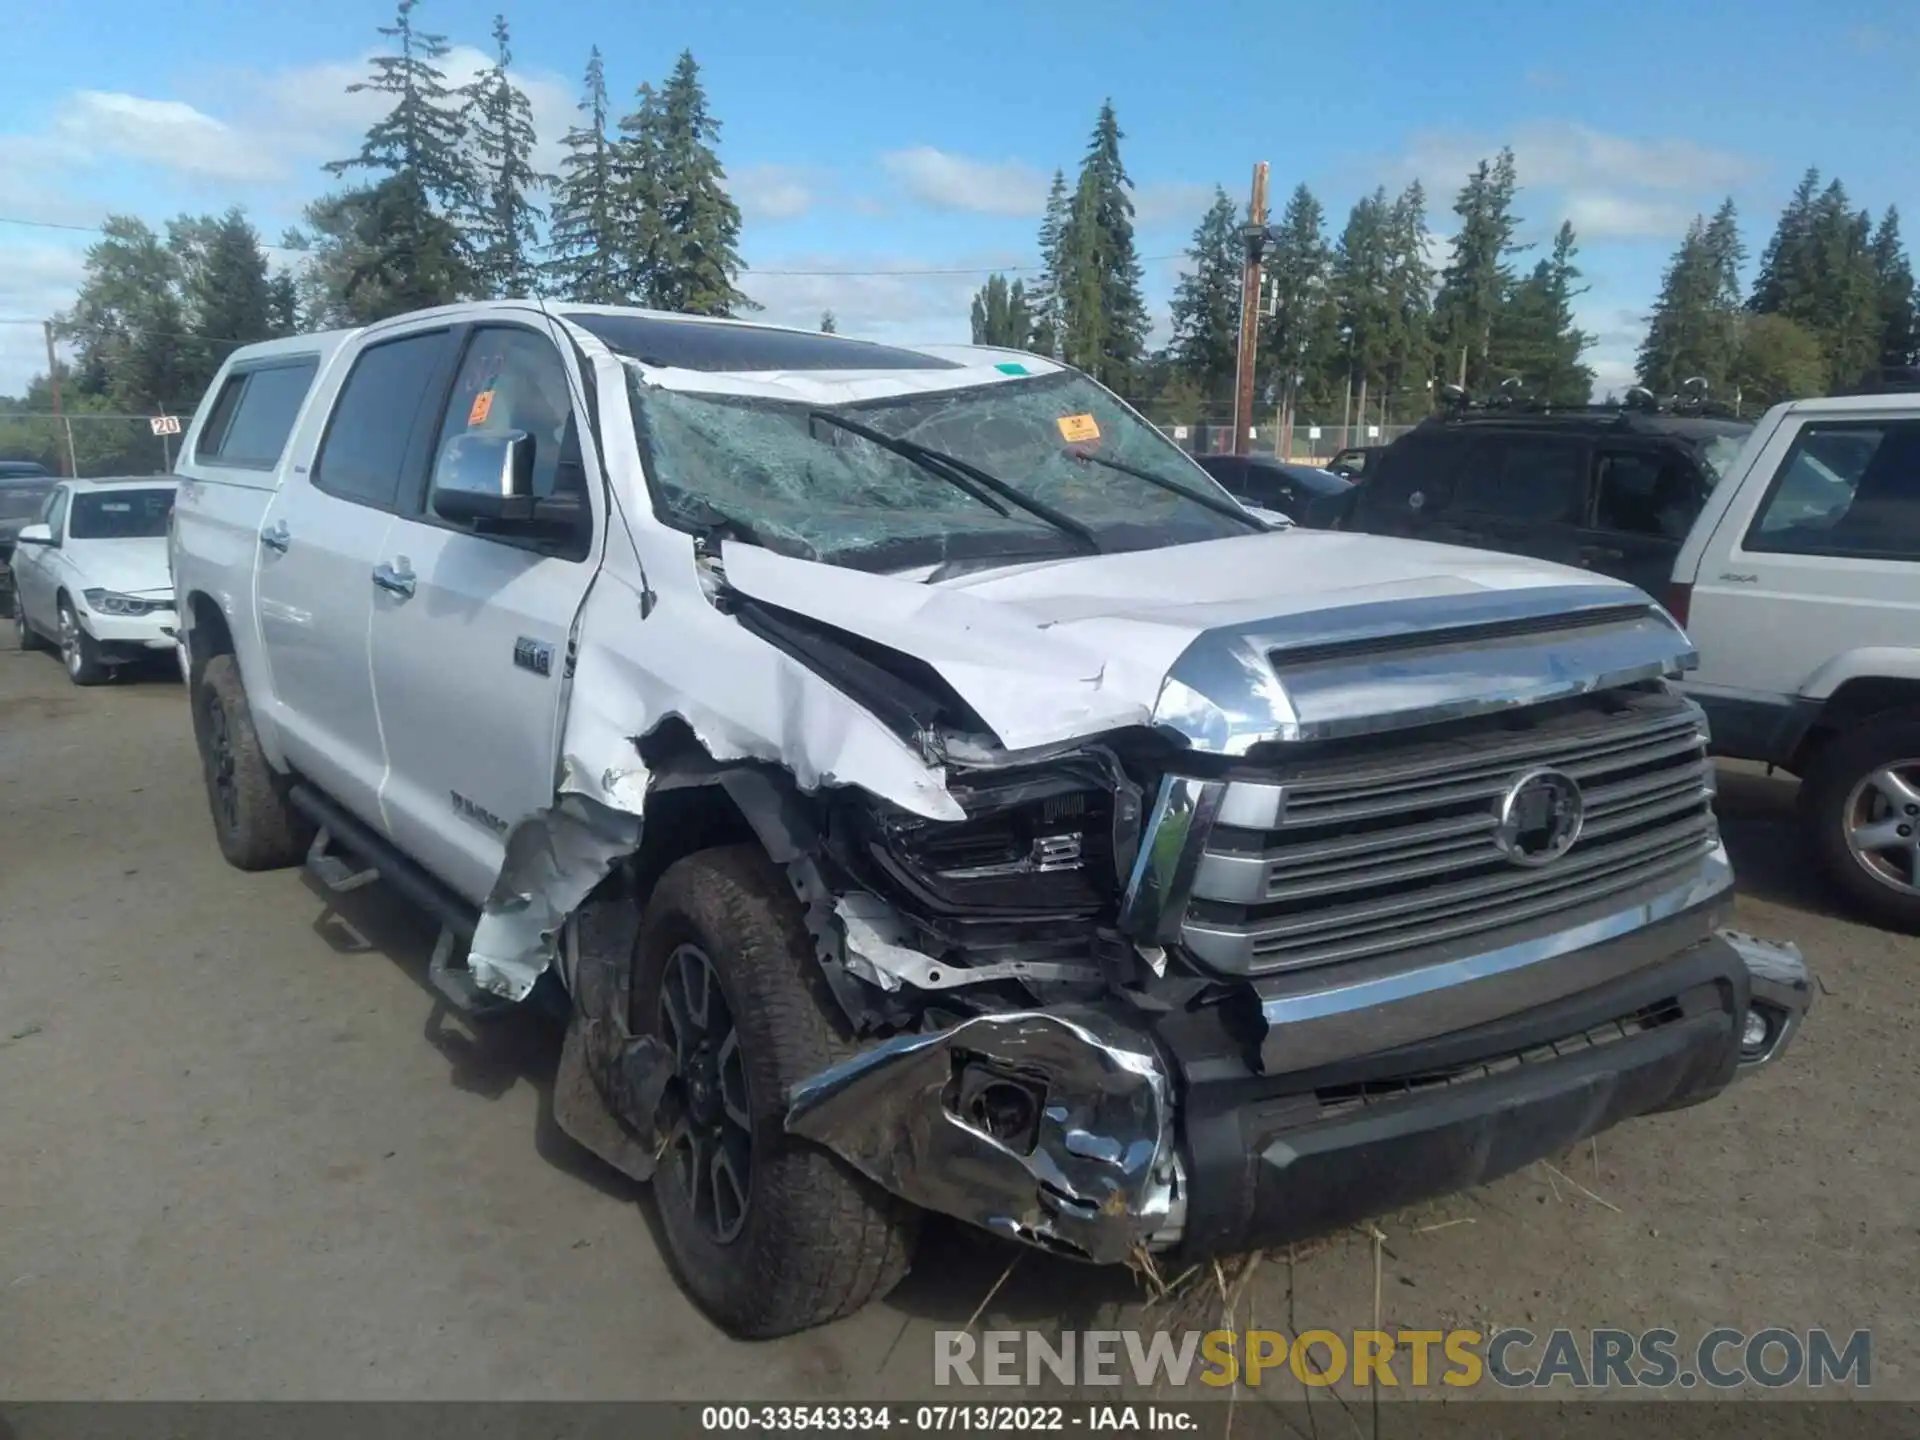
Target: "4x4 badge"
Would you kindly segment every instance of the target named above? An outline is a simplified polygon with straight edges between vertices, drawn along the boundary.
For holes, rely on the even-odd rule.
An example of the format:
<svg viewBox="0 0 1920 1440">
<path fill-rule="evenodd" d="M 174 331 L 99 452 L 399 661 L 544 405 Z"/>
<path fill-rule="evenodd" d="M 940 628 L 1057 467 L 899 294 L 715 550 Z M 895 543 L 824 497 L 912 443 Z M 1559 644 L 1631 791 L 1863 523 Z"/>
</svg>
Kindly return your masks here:
<svg viewBox="0 0 1920 1440">
<path fill-rule="evenodd" d="M 516 639 L 513 654 L 514 665 L 543 677 L 551 675 L 554 652 L 553 645 L 523 636 Z"/>
<path fill-rule="evenodd" d="M 1499 803 L 1494 839 L 1495 847 L 1512 863 L 1529 868 L 1545 865 L 1563 856 L 1578 839 L 1584 820 L 1584 798 L 1574 778 L 1558 770 L 1540 769 L 1522 774 L 1509 787 Z"/>
</svg>

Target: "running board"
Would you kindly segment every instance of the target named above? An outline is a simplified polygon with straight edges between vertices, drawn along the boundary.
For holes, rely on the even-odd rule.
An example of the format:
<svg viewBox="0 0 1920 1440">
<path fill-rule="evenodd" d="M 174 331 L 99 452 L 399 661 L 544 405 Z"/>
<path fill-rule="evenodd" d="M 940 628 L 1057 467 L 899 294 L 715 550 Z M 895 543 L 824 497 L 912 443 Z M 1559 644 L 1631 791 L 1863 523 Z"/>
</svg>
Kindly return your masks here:
<svg viewBox="0 0 1920 1440">
<path fill-rule="evenodd" d="M 485 1018 L 515 1008 L 514 1003 L 481 988 L 465 965 L 465 947 L 474 933 L 478 917 L 472 906 L 401 853 L 392 843 L 326 796 L 304 785 L 295 785 L 289 793 L 289 803 L 315 824 L 317 832 L 306 858 L 306 868 L 330 894 L 344 894 L 381 879 L 441 923 L 427 975 L 430 985 L 450 1006 L 468 1017 Z"/>
</svg>

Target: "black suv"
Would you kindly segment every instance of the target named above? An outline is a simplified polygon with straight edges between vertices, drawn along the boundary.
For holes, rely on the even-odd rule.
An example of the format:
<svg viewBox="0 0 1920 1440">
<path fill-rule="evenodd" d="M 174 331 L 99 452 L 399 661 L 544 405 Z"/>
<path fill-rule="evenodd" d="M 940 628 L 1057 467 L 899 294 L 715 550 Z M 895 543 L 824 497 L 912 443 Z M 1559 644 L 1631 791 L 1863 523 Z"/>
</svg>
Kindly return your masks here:
<svg viewBox="0 0 1920 1440">
<path fill-rule="evenodd" d="M 1710 413 L 1702 406 L 1659 406 L 1648 396 L 1641 404 L 1549 410 L 1518 407 L 1462 407 L 1420 423 L 1371 463 L 1341 528 L 1434 541 L 1530 556 L 1621 578 L 1657 596 L 1666 588 L 1677 553 L 1706 498 L 1751 430 L 1751 423 Z"/>
</svg>

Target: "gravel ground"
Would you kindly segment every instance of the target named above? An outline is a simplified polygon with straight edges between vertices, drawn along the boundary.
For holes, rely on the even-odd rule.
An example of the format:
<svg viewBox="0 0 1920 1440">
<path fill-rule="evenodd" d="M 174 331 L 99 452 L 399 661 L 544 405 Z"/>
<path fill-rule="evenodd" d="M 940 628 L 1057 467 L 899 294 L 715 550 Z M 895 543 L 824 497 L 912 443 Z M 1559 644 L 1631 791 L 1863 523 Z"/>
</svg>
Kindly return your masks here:
<svg viewBox="0 0 1920 1440">
<path fill-rule="evenodd" d="M 991 1291 L 983 1327 L 1216 1324 L 1222 1308 L 1212 1283 L 1144 1312 L 1132 1279 L 1013 1252 L 949 1224 L 932 1227 L 915 1273 L 889 1301 L 827 1329 L 751 1348 L 722 1337 L 685 1300 L 662 1261 L 645 1195 L 558 1134 L 547 1112 L 559 1035 L 520 1016 L 476 1035 L 438 1010 L 424 980 L 431 930 L 376 886 L 346 898 L 335 915 L 298 873 L 247 876 L 225 867 L 211 839 L 180 685 L 159 674 L 85 692 L 69 687 L 53 657 L 0 650 L 0 1335 L 0 1398 L 905 1398 L 931 1395 L 932 1331 L 963 1326 Z M 1920 1290 L 1916 965 L 1920 944 L 1839 919 L 1811 879 L 1790 823 L 1791 784 L 1747 771 L 1724 776 L 1721 806 L 1742 876 L 1741 926 L 1801 944 L 1821 982 L 1814 1014 L 1790 1058 L 1709 1106 L 1631 1123 L 1545 1168 L 1382 1222 L 1380 1313 L 1388 1327 L 1670 1327 L 1693 1339 L 1714 1326 L 1872 1329 L 1874 1395 L 1920 1400 L 1913 1298 Z M 1374 1244 L 1355 1234 L 1263 1260 L 1246 1286 L 1240 1324 L 1365 1327 L 1376 1313 Z"/>
</svg>

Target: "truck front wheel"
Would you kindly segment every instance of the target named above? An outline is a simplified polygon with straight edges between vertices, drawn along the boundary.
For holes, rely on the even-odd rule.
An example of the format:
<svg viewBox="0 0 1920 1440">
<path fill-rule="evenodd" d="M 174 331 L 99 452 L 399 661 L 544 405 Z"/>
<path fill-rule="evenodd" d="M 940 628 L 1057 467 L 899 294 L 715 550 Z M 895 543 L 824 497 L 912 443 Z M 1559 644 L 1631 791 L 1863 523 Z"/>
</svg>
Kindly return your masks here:
<svg viewBox="0 0 1920 1440">
<path fill-rule="evenodd" d="M 1837 736 L 1815 753 L 1800 789 L 1803 821 L 1816 856 L 1831 880 L 1863 912 L 1883 927 L 1920 932 L 1920 717 L 1897 717 L 1870 723 Z"/>
<path fill-rule="evenodd" d="M 780 871 L 754 846 L 703 851 L 673 864 L 654 889 L 642 919 L 637 947 L 632 1023 L 659 1036 L 675 1056 L 675 1072 L 660 1113 L 666 1133 L 652 1187 L 671 1259 L 687 1291 L 721 1326 L 739 1338 L 776 1338 L 850 1314 L 889 1292 L 907 1271 L 917 1214 L 827 1152 L 786 1134 L 783 1115 L 791 1086 L 851 1053 L 853 1048 L 826 989 L 798 903 Z"/>
<path fill-rule="evenodd" d="M 217 840 L 227 861 L 241 870 L 255 871 L 284 867 L 300 862 L 313 837 L 313 827 L 288 803 L 283 783 L 267 761 L 252 720 L 250 709 L 234 656 L 224 654 L 212 656 L 202 668 L 192 693 L 192 716 Z"/>
</svg>

